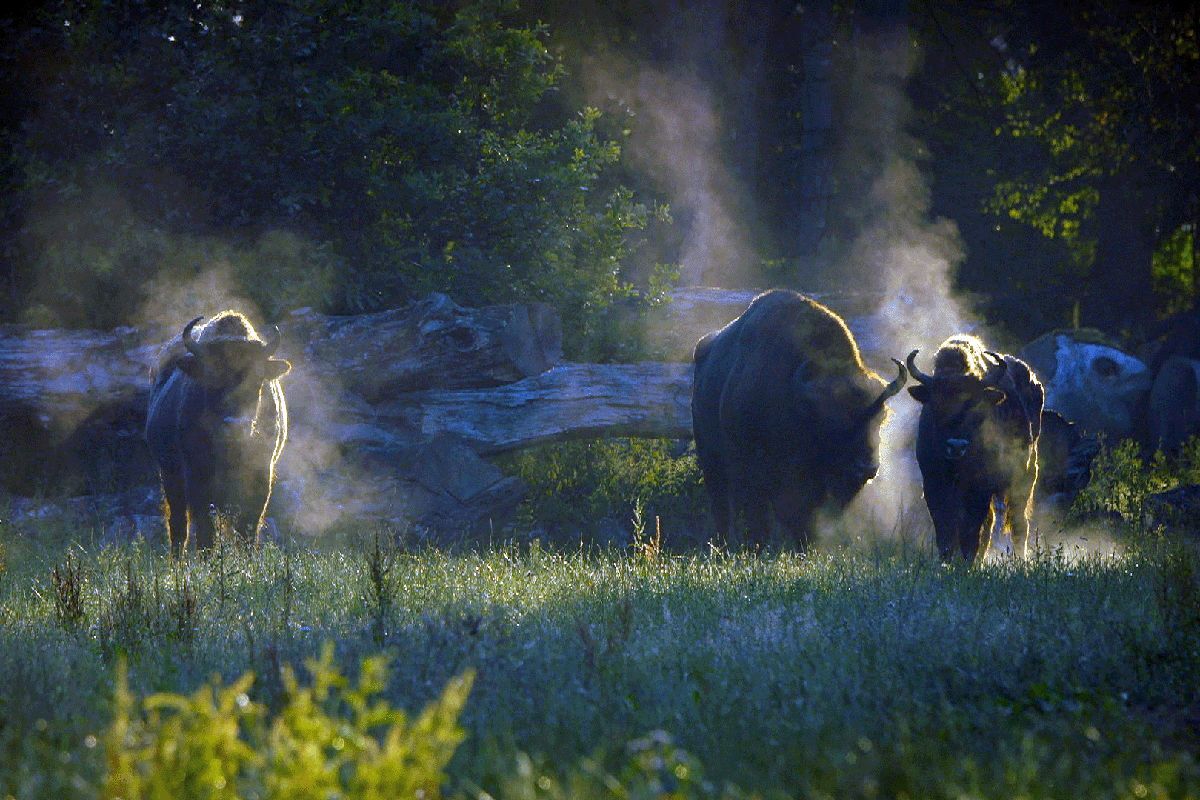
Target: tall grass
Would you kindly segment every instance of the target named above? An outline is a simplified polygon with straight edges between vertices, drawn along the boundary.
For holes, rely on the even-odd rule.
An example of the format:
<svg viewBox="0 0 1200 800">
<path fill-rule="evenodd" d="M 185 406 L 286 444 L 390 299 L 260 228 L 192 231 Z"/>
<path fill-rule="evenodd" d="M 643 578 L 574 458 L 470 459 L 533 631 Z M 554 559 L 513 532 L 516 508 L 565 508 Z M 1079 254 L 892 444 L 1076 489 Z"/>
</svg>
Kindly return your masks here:
<svg viewBox="0 0 1200 800">
<path fill-rule="evenodd" d="M 1028 561 L 1003 561 L 977 569 L 943 568 L 925 551 L 884 544 L 801 555 L 602 549 L 558 551 L 512 545 L 481 552 L 386 551 L 370 536 L 334 547 L 300 546 L 220 550 L 180 566 L 144 544 L 104 549 L 47 535 L 39 542 L 0 531 L 9 569 L 0 578 L 0 796 L 95 797 L 105 782 L 104 740 L 120 709 L 113 679 L 124 660 L 129 696 L 217 697 L 247 672 L 256 678 L 241 690 L 269 720 L 286 713 L 297 691 L 287 672 L 333 643 L 331 669 L 343 670 L 351 684 L 362 680 L 364 660 L 383 653 L 389 668 L 378 695 L 391 709 L 425 709 L 461 672 L 474 670 L 475 686 L 458 720 L 467 735 L 446 768 L 446 794 L 467 797 L 735 797 L 747 793 L 800 797 L 1197 797 L 1200 772 L 1192 755 L 1200 744 L 1200 570 L 1195 552 L 1148 539 L 1113 557 L 1044 550 Z M 63 614 L 52 576 L 69 558 L 78 583 L 79 614 Z"/>
</svg>

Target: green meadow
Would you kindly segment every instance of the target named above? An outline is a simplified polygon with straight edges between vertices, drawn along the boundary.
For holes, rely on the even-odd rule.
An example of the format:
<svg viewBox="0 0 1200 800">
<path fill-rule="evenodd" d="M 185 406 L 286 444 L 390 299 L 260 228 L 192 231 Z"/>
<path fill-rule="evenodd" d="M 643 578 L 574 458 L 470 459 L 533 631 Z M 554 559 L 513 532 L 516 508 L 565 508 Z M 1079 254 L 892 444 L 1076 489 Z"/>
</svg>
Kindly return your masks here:
<svg viewBox="0 0 1200 800">
<path fill-rule="evenodd" d="M 0 797 L 421 797 L 502 798 L 853 797 L 966 798 L 1191 797 L 1200 794 L 1200 558 L 1193 549 L 1152 537 L 1126 538 L 1108 555 L 1067 547 L 1041 549 L 1024 562 L 1001 558 L 976 569 L 940 566 L 923 545 L 869 536 L 854 545 L 827 544 L 811 553 L 671 552 L 645 540 L 632 549 L 547 548 L 535 542 L 456 552 L 396 549 L 370 534 L 307 546 L 295 542 L 248 551 L 223 547 L 181 565 L 146 543 L 100 548 L 66 530 L 24 534 L 0 527 Z"/>
</svg>

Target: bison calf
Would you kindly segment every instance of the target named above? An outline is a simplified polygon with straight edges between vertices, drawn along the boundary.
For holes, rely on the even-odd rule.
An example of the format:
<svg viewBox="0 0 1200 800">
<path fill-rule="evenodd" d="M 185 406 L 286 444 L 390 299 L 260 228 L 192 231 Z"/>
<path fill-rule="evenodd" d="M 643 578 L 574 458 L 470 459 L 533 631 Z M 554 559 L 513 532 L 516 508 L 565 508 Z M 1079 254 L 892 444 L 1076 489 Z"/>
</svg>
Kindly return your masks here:
<svg viewBox="0 0 1200 800">
<path fill-rule="evenodd" d="M 973 336 L 959 335 L 947 339 L 935 354 L 933 375 L 924 374 L 915 364 L 916 349 L 907 357 L 908 370 L 919 384 L 908 389 L 913 398 L 922 404 L 918 426 L 916 453 L 923 481 L 924 497 L 934 524 L 938 549 L 943 561 L 950 561 L 958 554 L 972 563 L 986 554 L 994 527 L 999 531 L 1011 526 L 1015 554 L 1025 554 L 1038 469 L 1038 446 L 1044 390 L 1029 367 L 1017 357 L 984 351 L 982 343 Z"/>
<path fill-rule="evenodd" d="M 158 467 L 165 499 L 171 548 L 177 554 L 187 546 L 189 522 L 199 549 L 211 547 L 214 533 L 213 512 L 223 515 L 244 539 L 256 541 L 272 491 L 275 467 L 287 437 L 287 410 L 279 379 L 290 370 L 290 362 L 272 357 L 279 344 L 278 328 L 265 342 L 241 313 L 226 310 L 195 331 L 200 318 L 192 320 L 164 349 L 154 372 L 145 435 Z"/>
<path fill-rule="evenodd" d="M 816 511 L 824 505 L 842 509 L 877 472 L 878 437 L 886 401 L 900 391 L 907 378 L 905 367 L 896 361 L 899 375 L 890 385 L 865 367 L 850 331 L 834 312 L 795 291 L 773 290 L 756 297 L 740 317 L 700 340 L 694 351 L 693 426 L 698 460 L 711 501 L 719 538 L 726 540 L 739 515 L 744 518 L 751 538 L 761 541 L 769 533 L 769 512 L 802 549 L 808 544 Z"/>
</svg>

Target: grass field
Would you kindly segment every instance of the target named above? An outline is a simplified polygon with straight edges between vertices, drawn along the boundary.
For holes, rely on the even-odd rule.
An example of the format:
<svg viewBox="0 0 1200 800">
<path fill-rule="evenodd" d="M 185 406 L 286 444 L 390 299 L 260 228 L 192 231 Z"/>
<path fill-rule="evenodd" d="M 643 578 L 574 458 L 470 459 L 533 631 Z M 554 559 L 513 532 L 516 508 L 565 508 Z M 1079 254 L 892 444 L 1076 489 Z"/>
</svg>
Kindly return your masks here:
<svg viewBox="0 0 1200 800">
<path fill-rule="evenodd" d="M 445 770 L 444 795 L 454 797 L 988 797 L 1200 797 L 1200 596 L 1200 561 L 1194 551 L 1152 539 L 1126 543 L 1118 556 L 1043 550 L 1026 562 L 1005 561 L 974 569 L 940 567 L 925 549 L 897 542 L 819 549 L 809 556 L 607 550 L 550 551 L 536 545 L 454 553 L 381 549 L 370 535 L 315 547 L 266 547 L 256 552 L 219 551 L 180 568 L 146 545 L 99 549 L 52 531 L 34 538 L 0 527 L 0 797 L 100 797 L 104 786 L 117 665 L 124 661 L 133 698 L 164 692 L 192 693 L 216 675 L 224 686 L 250 670 L 256 676 L 246 695 L 269 718 L 289 703 L 280 667 L 302 664 L 332 642 L 335 664 L 353 679 L 365 657 L 384 653 L 389 663 L 382 698 L 415 714 L 457 676 L 474 669 L 474 685 L 459 719 L 467 735 Z M 270 796 L 249 772 L 238 784 L 197 797 Z"/>
</svg>

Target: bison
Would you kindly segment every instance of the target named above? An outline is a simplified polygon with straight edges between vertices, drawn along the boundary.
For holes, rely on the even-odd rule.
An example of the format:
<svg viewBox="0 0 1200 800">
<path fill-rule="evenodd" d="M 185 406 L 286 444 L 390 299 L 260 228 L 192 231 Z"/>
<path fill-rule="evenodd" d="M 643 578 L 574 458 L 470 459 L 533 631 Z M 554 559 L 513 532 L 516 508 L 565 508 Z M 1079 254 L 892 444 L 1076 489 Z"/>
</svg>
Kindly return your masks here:
<svg viewBox="0 0 1200 800">
<path fill-rule="evenodd" d="M 918 384 L 909 388 L 909 394 L 921 404 L 915 453 L 923 480 L 924 496 L 934 524 L 938 550 L 943 561 L 952 561 L 957 553 L 972 563 L 987 552 L 994 526 L 997 531 L 1012 527 L 1014 553 L 1025 555 L 1038 468 L 1038 448 L 1044 400 L 1043 387 L 1026 363 L 1011 355 L 1001 355 L 984 350 L 982 343 L 974 336 L 958 335 L 944 341 L 935 355 L 933 375 L 927 375 L 916 366 L 917 349 L 909 354 L 906 365 Z"/>
<path fill-rule="evenodd" d="M 852 333 L 834 312 L 811 299 L 789 290 L 773 290 L 757 296 L 742 315 L 721 329 L 704 336 L 695 347 L 692 401 L 693 429 L 698 460 L 713 509 L 718 538 L 724 543 L 741 516 L 753 541 L 761 544 L 769 532 L 769 511 L 802 550 L 809 544 L 816 511 L 823 506 L 842 509 L 877 472 L 878 439 L 886 401 L 899 392 L 908 378 L 904 366 L 893 359 L 900 374 L 889 384 L 864 366 Z"/>
<path fill-rule="evenodd" d="M 1200 365 L 1200 361 L 1178 356 L 1174 356 L 1165 360 L 1155 373 L 1145 408 L 1145 443 L 1148 450 L 1173 454 L 1178 453 L 1186 441 L 1200 430 L 1200 380 L 1197 375 Z"/>
<path fill-rule="evenodd" d="M 287 437 L 287 408 L 279 379 L 290 370 L 290 362 L 273 357 L 280 341 L 277 327 L 267 341 L 260 337 L 246 317 L 235 311 L 224 311 L 196 330 L 201 318 L 193 319 L 162 351 L 152 381 L 145 435 L 158 467 L 165 501 L 171 550 L 177 555 L 187 547 L 189 522 L 199 550 L 212 546 L 214 531 L 213 511 L 224 516 L 245 541 L 256 541 L 271 494 L 276 466 Z"/>
</svg>

